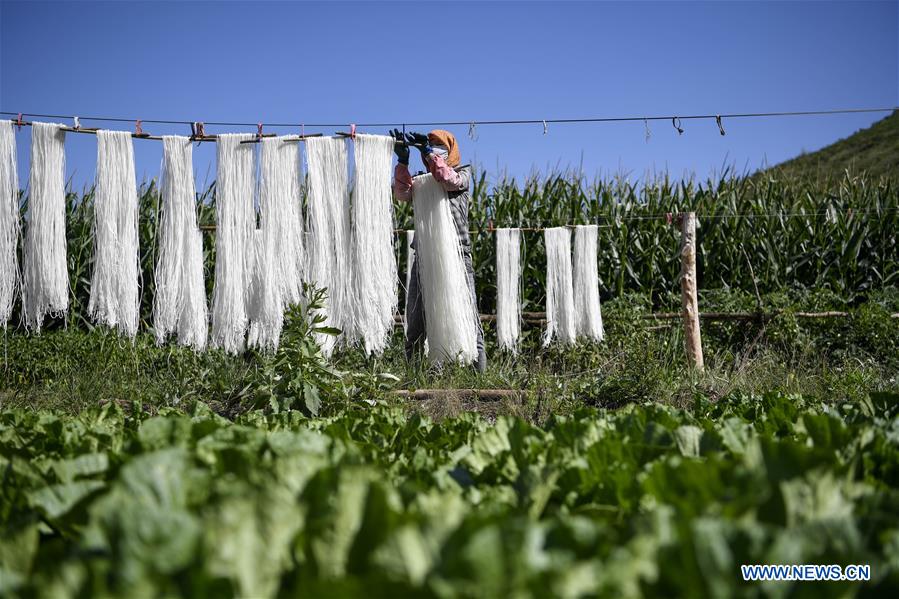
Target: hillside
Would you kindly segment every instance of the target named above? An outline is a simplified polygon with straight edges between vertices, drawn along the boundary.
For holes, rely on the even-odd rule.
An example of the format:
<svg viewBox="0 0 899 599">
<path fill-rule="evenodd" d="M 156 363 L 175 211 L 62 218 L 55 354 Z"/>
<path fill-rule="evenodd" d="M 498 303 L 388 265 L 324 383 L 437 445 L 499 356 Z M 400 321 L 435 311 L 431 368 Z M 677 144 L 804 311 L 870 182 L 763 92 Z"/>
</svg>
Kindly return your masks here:
<svg viewBox="0 0 899 599">
<path fill-rule="evenodd" d="M 861 130 L 818 151 L 804 154 L 763 171 L 781 173 L 791 176 L 810 176 L 814 178 L 830 175 L 838 175 L 848 168 L 854 173 L 865 171 L 874 176 L 887 176 L 894 179 L 899 178 L 899 111 L 894 111 L 891 115 L 875 123 L 871 127 Z"/>
</svg>

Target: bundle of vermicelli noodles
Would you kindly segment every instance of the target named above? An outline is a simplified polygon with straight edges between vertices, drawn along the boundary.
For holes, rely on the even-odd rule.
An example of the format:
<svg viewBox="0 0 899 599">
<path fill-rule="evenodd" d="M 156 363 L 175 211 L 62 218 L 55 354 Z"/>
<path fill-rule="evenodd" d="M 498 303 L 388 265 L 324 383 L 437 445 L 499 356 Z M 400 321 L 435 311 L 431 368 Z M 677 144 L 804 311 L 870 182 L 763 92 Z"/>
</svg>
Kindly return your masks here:
<svg viewBox="0 0 899 599">
<path fill-rule="evenodd" d="M 178 330 L 178 339 L 180 344 L 190 346 L 199 351 L 206 348 L 208 333 L 208 313 L 206 291 L 204 280 L 204 265 L 202 235 L 199 229 L 195 229 L 186 239 L 187 245 L 184 269 L 181 315 L 179 319 Z"/>
<path fill-rule="evenodd" d="M 273 235 L 264 228 L 255 231 L 251 250 L 255 266 L 252 270 L 249 306 L 250 321 L 248 335 L 248 346 L 265 351 L 272 351 L 278 348 L 280 334 L 283 327 L 283 315 L 284 305 L 278 270 L 279 263 Z"/>
<path fill-rule="evenodd" d="M 12 122 L 8 120 L 0 120 L 0 324 L 5 329 L 11 314 L 16 291 L 19 283 L 19 275 L 17 255 L 17 248 L 20 231 L 18 195 L 19 191 L 18 186 L 15 137 Z"/>
<path fill-rule="evenodd" d="M 274 245 L 277 275 L 285 304 L 299 304 L 302 294 L 302 281 L 305 268 L 304 231 L 300 183 L 299 142 L 290 142 L 281 137 L 263 139 L 260 145 L 260 191 L 259 196 L 260 226 L 273 241 Z"/>
<path fill-rule="evenodd" d="M 283 325 L 284 308 L 287 303 L 295 303 L 300 300 L 303 262 L 302 225 L 299 194 L 297 145 L 278 137 L 261 140 L 260 171 L 261 176 L 259 200 L 260 227 L 255 233 L 253 248 L 254 266 L 251 285 L 249 345 L 264 350 L 276 350 Z"/>
<path fill-rule="evenodd" d="M 97 134 L 98 148 L 96 191 L 94 207 L 94 263 L 88 312 L 96 321 L 116 328 L 128 337 L 136 335 L 139 318 L 138 243 L 137 233 L 138 221 L 138 202 L 131 133 L 124 131 L 99 130 Z"/>
<path fill-rule="evenodd" d="M 327 288 L 327 296 L 323 311 L 325 326 L 339 328 L 343 333 L 345 342 L 349 343 L 356 337 L 353 316 L 352 261 L 346 145 L 344 139 L 323 137 L 306 139 L 306 153 L 308 169 L 307 223 L 310 235 L 307 250 L 309 257 L 308 280 L 318 289 Z M 336 343 L 335 337 L 324 334 L 317 336 L 324 355 L 330 355 Z"/>
<path fill-rule="evenodd" d="M 601 341 L 603 337 L 603 330 L 599 294 L 597 258 L 597 247 L 598 227 L 595 225 L 575 226 L 573 284 L 576 332 L 578 336 L 585 336 L 596 341 Z"/>
<path fill-rule="evenodd" d="M 255 214 L 253 199 L 255 181 L 254 158 L 254 144 L 241 144 L 240 141 L 253 139 L 253 134 L 220 134 L 217 139 L 216 222 L 216 253 L 215 276 L 212 306 L 212 323 L 211 342 L 213 346 L 222 348 L 229 353 L 236 353 L 243 350 L 248 322 L 248 302 L 251 273 L 254 263 L 253 238 L 255 227 Z"/>
<path fill-rule="evenodd" d="M 197 226 L 195 189 L 192 159 L 192 144 L 189 138 L 178 136 L 163 136 L 163 158 L 161 182 L 161 217 L 158 236 L 158 256 L 155 270 L 154 325 L 157 343 L 161 344 L 169 334 L 177 331 L 179 343 L 201 350 L 205 348 L 208 330 L 206 298 L 203 271 L 202 237 Z"/>
<path fill-rule="evenodd" d="M 496 230 L 497 305 L 496 317 L 497 325 L 497 335 L 499 346 L 512 352 L 516 351 L 520 330 L 519 282 L 520 278 L 520 229 L 501 228 Z"/>
<path fill-rule="evenodd" d="M 419 265 L 418 271 L 426 317 L 426 330 L 430 361 L 437 363 L 452 359 L 468 364 L 477 358 L 477 316 L 471 293 L 469 289 L 459 241 L 450 210 L 446 191 L 429 173 L 413 178 L 414 218 L 417 243 L 416 259 Z"/>
<path fill-rule="evenodd" d="M 27 204 L 25 241 L 23 250 L 24 274 L 23 305 L 26 327 L 31 330 L 40 331 L 44 316 L 49 314 L 66 313 L 68 306 L 68 282 L 66 258 L 65 213 L 65 193 L 64 189 L 65 161 L 64 147 L 65 135 L 61 125 L 47 123 L 33 122 L 29 192 Z"/>
<path fill-rule="evenodd" d="M 393 328 L 394 316 L 398 299 L 396 258 L 393 247 L 393 218 L 391 180 L 391 167 L 395 138 L 387 136 L 357 134 L 355 138 L 354 153 L 356 174 L 352 208 L 354 272 L 355 280 L 356 334 L 362 339 L 366 353 L 381 353 L 386 346 Z"/>
<path fill-rule="evenodd" d="M 547 259 L 546 290 L 546 310 L 547 326 L 544 337 L 544 345 L 548 345 L 555 335 L 562 343 L 569 344 L 574 342 L 576 335 L 572 275 L 570 232 L 564 227 L 546 228 L 544 234 Z"/>
</svg>

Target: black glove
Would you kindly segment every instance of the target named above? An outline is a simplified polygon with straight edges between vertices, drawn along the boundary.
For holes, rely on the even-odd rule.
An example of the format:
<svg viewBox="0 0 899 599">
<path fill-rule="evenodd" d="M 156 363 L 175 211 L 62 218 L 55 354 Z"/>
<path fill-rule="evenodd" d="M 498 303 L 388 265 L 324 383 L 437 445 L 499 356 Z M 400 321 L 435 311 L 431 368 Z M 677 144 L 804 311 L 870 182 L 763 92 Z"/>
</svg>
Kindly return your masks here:
<svg viewBox="0 0 899 599">
<path fill-rule="evenodd" d="M 405 140 L 402 132 L 397 129 L 395 129 L 389 132 L 395 139 L 397 143 L 394 144 L 394 151 L 400 164 L 409 165 L 409 160 L 410 152 Z"/>
<path fill-rule="evenodd" d="M 406 133 L 407 142 L 411 145 L 418 147 L 421 153 L 422 160 L 426 167 L 427 167 L 426 157 L 433 151 L 429 143 L 427 135 L 416 132 Z"/>
</svg>

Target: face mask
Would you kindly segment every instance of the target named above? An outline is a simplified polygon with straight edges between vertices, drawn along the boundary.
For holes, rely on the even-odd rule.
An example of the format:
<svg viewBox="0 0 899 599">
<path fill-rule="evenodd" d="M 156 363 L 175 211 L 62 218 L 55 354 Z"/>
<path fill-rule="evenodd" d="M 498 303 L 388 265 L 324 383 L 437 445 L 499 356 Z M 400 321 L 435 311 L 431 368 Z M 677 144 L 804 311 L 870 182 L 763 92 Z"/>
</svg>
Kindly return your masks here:
<svg viewBox="0 0 899 599">
<path fill-rule="evenodd" d="M 435 154 L 442 157 L 445 161 L 448 156 L 448 149 L 444 146 L 440 145 L 436 145 L 431 147 Z"/>
</svg>

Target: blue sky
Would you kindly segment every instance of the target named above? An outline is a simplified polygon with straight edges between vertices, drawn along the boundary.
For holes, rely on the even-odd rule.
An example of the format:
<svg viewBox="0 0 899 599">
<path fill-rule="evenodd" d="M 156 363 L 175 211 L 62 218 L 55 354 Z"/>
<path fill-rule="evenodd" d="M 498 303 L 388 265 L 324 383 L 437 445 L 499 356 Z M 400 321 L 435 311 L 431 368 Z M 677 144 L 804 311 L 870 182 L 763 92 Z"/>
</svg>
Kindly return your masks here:
<svg viewBox="0 0 899 599">
<path fill-rule="evenodd" d="M 583 117 L 806 110 L 899 105 L 899 13 L 896 2 L 445 2 L 367 3 L 13 2 L 0 2 L 0 110 L 69 115 L 212 121 L 360 122 Z M 685 121 L 681 137 L 668 122 L 653 122 L 647 144 L 643 122 L 581 125 L 551 125 L 545 136 L 540 125 L 479 127 L 477 141 L 469 139 L 466 127 L 455 128 L 465 160 L 484 166 L 493 178 L 502 170 L 518 176 L 555 167 L 581 166 L 588 175 L 627 172 L 637 176 L 651 170 L 704 177 L 726 165 L 752 169 L 822 147 L 886 115 L 861 115 L 725 120 L 726 137 L 720 136 L 713 121 Z M 94 136 L 69 134 L 67 141 L 67 169 L 77 190 L 93 179 L 97 144 Z M 160 142 L 135 141 L 138 180 L 157 176 L 161 154 Z M 198 182 L 214 177 L 214 146 L 206 144 L 194 152 Z M 20 180 L 27 182 L 30 130 L 18 134 Z M 149 133 L 189 133 L 187 126 L 145 125 Z"/>
</svg>

